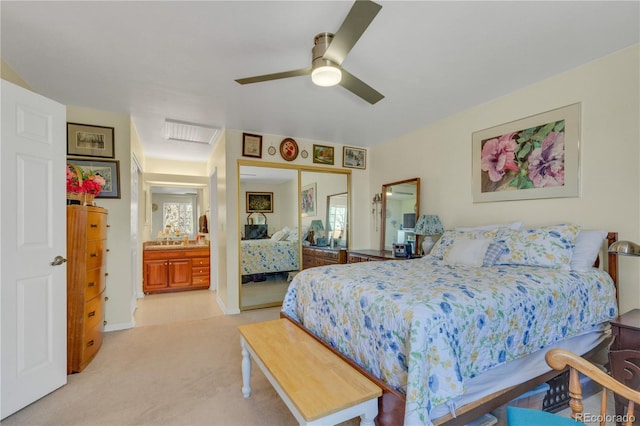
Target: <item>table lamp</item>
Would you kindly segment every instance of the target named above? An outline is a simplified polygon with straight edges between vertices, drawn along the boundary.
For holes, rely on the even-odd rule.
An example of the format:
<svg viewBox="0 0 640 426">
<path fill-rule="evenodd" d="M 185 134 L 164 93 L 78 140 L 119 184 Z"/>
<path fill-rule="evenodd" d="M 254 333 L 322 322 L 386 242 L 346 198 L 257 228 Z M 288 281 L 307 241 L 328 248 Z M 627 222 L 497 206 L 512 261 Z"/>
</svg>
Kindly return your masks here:
<svg viewBox="0 0 640 426">
<path fill-rule="evenodd" d="M 424 255 L 428 254 L 435 243 L 433 236 L 436 235 L 440 235 L 445 232 L 438 216 L 436 215 L 421 215 L 416 223 L 414 233 L 417 235 L 425 235 L 422 245 L 422 250 Z"/>
<path fill-rule="evenodd" d="M 323 242 L 324 239 L 321 239 L 319 232 L 324 230 L 323 224 L 321 220 L 312 220 L 309 229 L 309 234 L 311 238 L 314 238 L 314 241 L 310 241 L 311 244 L 316 244 L 318 245 Z M 325 243 L 321 245 L 326 245 L 326 243 Z M 320 242 L 317 241 L 320 239 Z"/>
<path fill-rule="evenodd" d="M 610 245 L 608 249 L 609 253 L 614 253 L 618 255 L 633 256 L 640 256 L 640 245 L 629 241 L 617 241 Z"/>
</svg>

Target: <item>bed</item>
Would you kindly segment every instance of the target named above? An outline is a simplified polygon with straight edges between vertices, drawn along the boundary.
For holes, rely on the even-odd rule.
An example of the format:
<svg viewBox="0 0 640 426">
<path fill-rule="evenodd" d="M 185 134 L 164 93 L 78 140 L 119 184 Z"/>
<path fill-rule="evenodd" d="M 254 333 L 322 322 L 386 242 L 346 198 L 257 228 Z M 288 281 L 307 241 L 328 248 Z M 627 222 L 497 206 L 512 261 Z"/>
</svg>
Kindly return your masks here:
<svg viewBox="0 0 640 426">
<path fill-rule="evenodd" d="M 585 245 L 578 244 L 578 236 L 588 234 L 577 225 L 563 224 L 555 226 L 531 229 L 515 229 L 500 227 L 494 229 L 447 231 L 435 246 L 431 254 L 420 259 L 349 264 L 308 269 L 296 275 L 285 297 L 281 315 L 297 323 L 383 387 L 384 393 L 380 403 L 379 424 L 400 424 L 463 423 L 493 409 L 521 393 L 555 376 L 544 361 L 544 352 L 553 347 L 567 347 L 584 355 L 605 345 L 608 340 L 608 321 L 618 315 L 615 282 L 617 266 L 615 256 L 609 256 L 609 273 L 590 266 L 607 237 L 611 243 L 616 235 L 599 232 L 591 236 L 588 257 L 579 252 L 583 265 L 574 267 L 572 260 Z M 491 262 L 484 264 L 491 250 Z M 584 267 L 584 258 L 591 262 Z"/>
<path fill-rule="evenodd" d="M 277 241 L 269 239 L 262 239 L 258 240 L 241 240 L 241 261 L 242 275 L 247 275 L 278 272 L 294 271 L 299 270 L 299 244 L 298 240 L 292 241 L 287 240 Z"/>
</svg>

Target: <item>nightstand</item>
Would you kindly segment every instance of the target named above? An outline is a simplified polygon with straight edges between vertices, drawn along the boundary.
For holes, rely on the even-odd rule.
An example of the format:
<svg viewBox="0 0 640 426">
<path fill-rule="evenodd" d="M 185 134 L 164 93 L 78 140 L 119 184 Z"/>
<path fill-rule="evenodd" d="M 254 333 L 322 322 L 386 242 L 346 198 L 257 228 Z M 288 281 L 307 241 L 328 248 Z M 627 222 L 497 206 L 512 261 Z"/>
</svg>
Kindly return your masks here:
<svg viewBox="0 0 640 426">
<path fill-rule="evenodd" d="M 640 350 L 640 309 L 635 309 L 619 316 L 611 322 L 612 333 L 615 338 L 610 350 L 618 350 L 629 349 Z"/>
<path fill-rule="evenodd" d="M 611 327 L 614 340 L 610 348 L 609 358 L 611 374 L 617 380 L 634 389 L 640 389 L 640 376 L 629 374 L 629 367 L 633 370 L 640 371 L 640 309 L 635 309 L 619 316 L 611 322 Z M 616 396 L 616 404 L 615 405 L 616 415 L 623 415 L 626 401 Z"/>
</svg>

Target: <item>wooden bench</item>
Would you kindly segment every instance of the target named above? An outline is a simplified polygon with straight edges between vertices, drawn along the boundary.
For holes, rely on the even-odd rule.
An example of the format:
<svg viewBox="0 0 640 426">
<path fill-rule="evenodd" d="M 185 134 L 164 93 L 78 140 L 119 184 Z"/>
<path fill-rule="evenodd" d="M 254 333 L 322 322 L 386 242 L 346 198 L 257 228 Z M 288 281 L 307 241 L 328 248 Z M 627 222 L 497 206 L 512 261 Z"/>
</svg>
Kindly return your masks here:
<svg viewBox="0 0 640 426">
<path fill-rule="evenodd" d="M 381 395 L 380 388 L 290 321 L 285 318 L 281 319 L 239 326 L 242 349 L 242 371 L 243 381 L 242 392 L 245 398 L 250 397 L 251 356 L 301 425 L 333 425 L 360 416 L 362 426 L 372 426 L 378 413 L 378 399 Z"/>
</svg>

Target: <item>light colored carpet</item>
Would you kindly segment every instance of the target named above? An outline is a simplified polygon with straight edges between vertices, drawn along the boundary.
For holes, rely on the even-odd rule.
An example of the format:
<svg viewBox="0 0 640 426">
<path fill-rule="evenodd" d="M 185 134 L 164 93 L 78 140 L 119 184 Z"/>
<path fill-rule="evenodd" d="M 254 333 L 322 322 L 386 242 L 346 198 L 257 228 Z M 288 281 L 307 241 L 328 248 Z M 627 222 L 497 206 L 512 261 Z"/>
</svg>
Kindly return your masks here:
<svg viewBox="0 0 640 426">
<path fill-rule="evenodd" d="M 239 315 L 214 317 L 206 319 L 155 326 L 137 327 L 133 329 L 106 333 L 102 348 L 93 361 L 83 372 L 68 376 L 68 384 L 4 420 L 3 425 L 236 425 L 296 425 L 296 421 L 256 366 L 252 375 L 252 396 L 246 400 L 241 393 L 241 356 L 237 325 L 278 318 L 279 307 L 246 312 Z"/>
<path fill-rule="evenodd" d="M 189 309 L 173 309 L 181 314 L 181 322 L 137 327 L 133 329 L 106 333 L 103 346 L 91 364 L 81 373 L 68 376 L 68 384 L 2 421 L 5 426 L 27 426 L 96 425 L 112 426 L 141 425 L 211 426 L 296 425 L 296 421 L 258 368 L 252 368 L 252 396 L 246 400 L 241 393 L 241 353 L 237 325 L 279 318 L 280 307 L 247 311 L 235 316 L 216 315 L 205 319 L 189 320 Z M 160 306 L 171 297 L 146 299 L 148 303 L 135 315 L 144 317 L 154 303 Z M 189 306 L 189 297 L 173 297 L 174 304 Z M 354 426 L 360 423 L 355 418 L 341 426 Z M 173 314 L 165 317 L 166 321 L 177 316 Z"/>
</svg>

